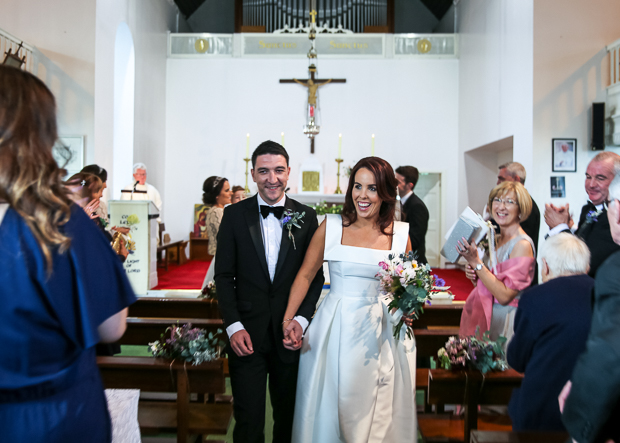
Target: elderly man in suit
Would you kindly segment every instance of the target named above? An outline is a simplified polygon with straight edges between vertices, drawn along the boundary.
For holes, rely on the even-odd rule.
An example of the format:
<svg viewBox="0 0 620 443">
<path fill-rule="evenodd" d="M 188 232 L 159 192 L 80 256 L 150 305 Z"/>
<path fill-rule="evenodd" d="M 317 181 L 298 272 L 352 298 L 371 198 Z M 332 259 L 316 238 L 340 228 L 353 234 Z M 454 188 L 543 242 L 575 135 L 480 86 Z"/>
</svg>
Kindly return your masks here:
<svg viewBox="0 0 620 443">
<path fill-rule="evenodd" d="M 620 416 L 620 286 L 617 279 L 620 274 L 620 250 L 611 254 L 599 268 L 595 280 L 593 313 L 591 328 L 586 345 L 586 350 L 579 358 L 571 378 L 560 395 L 559 400 L 563 423 L 575 442 L 582 443 L 620 441 L 620 426 L 617 421 Z M 620 165 L 617 161 L 614 168 L 614 178 L 608 188 L 610 200 L 608 212 L 600 217 L 608 218 L 610 236 L 616 244 L 620 245 Z"/>
<path fill-rule="evenodd" d="M 398 190 L 401 201 L 403 212 L 405 215 L 404 221 L 409 222 L 409 237 L 411 241 L 412 251 L 417 254 L 417 261 L 421 263 L 427 263 L 425 243 L 425 237 L 428 229 L 429 211 L 424 203 L 413 191 L 420 175 L 417 168 L 412 166 L 400 166 L 394 171 L 398 182 Z"/>
<path fill-rule="evenodd" d="M 574 224 L 569 211 L 569 205 L 557 207 L 552 204 L 546 204 L 544 218 L 550 229 L 548 236 L 552 236 L 560 232 L 573 232 L 585 241 L 591 252 L 590 275 L 594 278 L 600 265 L 613 253 L 620 250 L 620 246 L 612 239 L 610 231 L 610 224 L 606 215 L 609 191 L 609 186 L 615 174 L 615 169 L 620 163 L 620 156 L 612 152 L 605 151 L 598 154 L 590 161 L 586 171 L 585 188 L 590 202 L 582 207 L 578 226 Z"/>
<path fill-rule="evenodd" d="M 258 195 L 226 207 L 219 230 L 215 269 L 215 278 L 220 308 L 230 340 L 228 351 L 231 383 L 234 400 L 234 413 L 236 421 L 233 437 L 235 443 L 263 443 L 264 433 L 267 375 L 274 418 L 273 442 L 285 443 L 291 440 L 299 357 L 291 339 L 283 336 L 282 320 L 287 306 L 290 288 L 301 266 L 308 246 L 318 226 L 315 210 L 284 195 L 290 170 L 288 165 L 289 157 L 285 149 L 278 143 L 267 141 L 258 146 L 252 156 L 252 176 L 258 187 Z M 321 269 L 311 284 L 307 296 L 293 319 L 289 319 L 297 337 L 301 337 L 314 313 L 324 280 Z M 291 230 L 292 240 L 283 224 L 286 211 L 303 216 L 299 225 Z"/>
<path fill-rule="evenodd" d="M 521 295 L 514 323 L 514 334 L 507 348 L 507 361 L 512 368 L 526 374 L 521 387 L 513 391 L 509 410 L 514 431 L 565 431 L 555 400 L 570 377 L 578 357 L 584 350 L 590 328 L 591 306 L 591 293 L 595 281 L 586 274 L 589 267 L 590 253 L 584 242 L 576 236 L 566 233 L 562 233 L 546 241 L 541 255 L 542 259 L 541 273 L 543 283 L 527 290 Z"/>
</svg>

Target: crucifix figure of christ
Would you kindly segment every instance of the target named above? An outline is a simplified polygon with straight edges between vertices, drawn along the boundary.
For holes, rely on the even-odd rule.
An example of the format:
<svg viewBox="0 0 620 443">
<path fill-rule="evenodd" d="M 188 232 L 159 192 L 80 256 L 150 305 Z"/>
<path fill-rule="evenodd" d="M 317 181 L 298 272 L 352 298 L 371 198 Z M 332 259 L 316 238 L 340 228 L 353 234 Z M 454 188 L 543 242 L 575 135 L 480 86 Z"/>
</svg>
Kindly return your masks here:
<svg viewBox="0 0 620 443">
<path fill-rule="evenodd" d="M 309 66 L 310 78 L 301 80 L 293 78 L 294 79 L 280 79 L 280 83 L 296 83 L 308 88 L 308 115 L 310 120 L 310 124 L 314 126 L 315 111 L 317 100 L 317 96 L 318 88 L 329 83 L 346 83 L 346 79 L 319 79 L 315 78 L 316 68 L 313 64 Z M 314 135 L 310 136 L 311 142 L 311 153 L 314 153 Z"/>
</svg>

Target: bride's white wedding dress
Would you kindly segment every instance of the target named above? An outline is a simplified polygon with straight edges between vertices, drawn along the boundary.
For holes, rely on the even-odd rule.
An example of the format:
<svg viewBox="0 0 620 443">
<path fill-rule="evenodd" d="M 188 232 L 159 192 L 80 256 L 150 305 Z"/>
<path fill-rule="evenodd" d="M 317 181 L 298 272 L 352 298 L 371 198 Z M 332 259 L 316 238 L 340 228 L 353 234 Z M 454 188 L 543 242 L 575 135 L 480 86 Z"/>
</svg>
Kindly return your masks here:
<svg viewBox="0 0 620 443">
<path fill-rule="evenodd" d="M 388 302 L 379 292 L 379 281 L 375 276 L 379 270 L 378 263 L 391 254 L 405 253 L 408 236 L 407 223 L 396 222 L 391 251 L 369 249 L 342 245 L 342 220 L 340 215 L 327 215 L 324 259 L 329 262 L 331 290 L 320 305 L 305 335 L 300 360 L 292 442 L 297 443 L 348 443 L 387 442 L 400 443 L 417 441 L 417 423 L 415 399 L 415 340 L 405 338 L 405 326 L 401 330 L 401 339 L 396 341 L 393 336 L 394 323 L 387 307 Z"/>
</svg>

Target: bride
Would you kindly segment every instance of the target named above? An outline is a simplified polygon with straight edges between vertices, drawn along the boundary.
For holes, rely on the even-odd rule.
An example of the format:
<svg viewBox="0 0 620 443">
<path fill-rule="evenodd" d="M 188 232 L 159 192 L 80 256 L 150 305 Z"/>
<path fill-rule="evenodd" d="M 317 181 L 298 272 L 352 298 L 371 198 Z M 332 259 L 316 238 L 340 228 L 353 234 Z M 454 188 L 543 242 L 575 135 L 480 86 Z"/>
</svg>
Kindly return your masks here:
<svg viewBox="0 0 620 443">
<path fill-rule="evenodd" d="M 378 263 L 391 254 L 399 254 L 411 250 L 406 223 L 394 222 L 397 183 L 393 169 L 386 161 L 376 157 L 361 159 L 352 170 L 342 215 L 328 215 L 315 233 L 291 290 L 283 324 L 285 348 L 301 350 L 292 441 L 298 443 L 417 442 L 417 427 L 415 397 L 415 341 L 401 332 L 402 339 L 397 341 L 393 337 L 394 324 L 383 295 L 379 294 Z M 302 328 L 292 319 L 304 298 L 310 283 L 325 259 L 329 264 L 331 290 L 321 303 L 301 342 Z"/>
</svg>

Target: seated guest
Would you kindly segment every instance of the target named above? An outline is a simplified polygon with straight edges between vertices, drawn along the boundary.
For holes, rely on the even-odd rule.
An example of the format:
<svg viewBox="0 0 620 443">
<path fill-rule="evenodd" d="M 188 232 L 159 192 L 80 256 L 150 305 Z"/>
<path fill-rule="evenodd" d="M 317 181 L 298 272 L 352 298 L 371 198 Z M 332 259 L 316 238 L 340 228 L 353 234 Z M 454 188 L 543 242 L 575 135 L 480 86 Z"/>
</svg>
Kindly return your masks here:
<svg viewBox="0 0 620 443">
<path fill-rule="evenodd" d="M 136 163 L 133 167 L 133 171 L 134 183 L 126 186 L 122 191 L 145 191 L 146 193 L 142 193 L 121 192 L 121 200 L 150 200 L 160 212 L 160 216 L 157 220 L 160 224 L 162 219 L 161 214 L 162 216 L 163 205 L 159 191 L 155 187 L 148 183 L 146 183 L 147 175 L 147 166 L 143 163 Z"/>
<path fill-rule="evenodd" d="M 578 225 L 574 224 L 568 205 L 557 207 L 551 204 L 546 205 L 544 217 L 546 222 L 550 229 L 548 236 L 552 236 L 560 232 L 573 232 L 584 240 L 591 253 L 591 259 L 589 275 L 595 277 L 598 267 L 611 255 L 615 252 L 620 251 L 620 246 L 613 241 L 610 231 L 610 225 L 606 215 L 610 182 L 614 177 L 614 169 L 620 167 L 620 156 L 612 152 L 605 151 L 596 155 L 589 163 L 586 172 L 585 188 L 590 202 L 582 207 Z"/>
<path fill-rule="evenodd" d="M 231 204 L 234 204 L 243 200 L 246 198 L 245 189 L 244 187 L 236 185 L 232 189 L 232 193 Z"/>
<path fill-rule="evenodd" d="M 411 242 L 412 250 L 417 256 L 417 262 L 427 264 L 425 244 L 425 237 L 428 229 L 429 213 L 425 204 L 413 191 L 418 180 L 419 176 L 418 169 L 412 166 L 401 166 L 395 169 L 395 175 L 398 182 L 398 192 L 401 200 L 402 210 L 404 216 L 403 220 L 409 224 L 409 237 Z"/>
<path fill-rule="evenodd" d="M 215 255 L 217 248 L 217 236 L 221 222 L 225 206 L 231 203 L 232 192 L 228 180 L 222 177 L 213 176 L 206 179 L 203 185 L 203 203 L 206 205 L 211 205 L 206 217 L 206 223 L 208 238 L 208 253 L 213 256 L 203 284 L 203 288 L 207 286 L 209 282 L 214 281 L 214 271 Z"/>
<path fill-rule="evenodd" d="M 122 337 L 126 326 L 127 306 L 136 300 L 124 270 L 109 245 L 83 211 L 69 199 L 61 180 L 66 171 L 59 168 L 51 152 L 58 138 L 54 97 L 44 83 L 28 72 L 0 65 L 0 246 L 0 306 L 0 334 L 7 350 L 0 360 L 0 431 L 4 442 L 44 442 L 53 443 L 76 442 L 107 443 L 112 439 L 110 419 L 95 356 L 95 346 L 99 341 L 112 342 Z"/>
<path fill-rule="evenodd" d="M 480 259 L 475 242 L 468 243 L 465 239 L 458 243 L 457 250 L 467 261 L 466 274 L 475 287 L 468 297 L 462 315 L 460 329 L 460 335 L 473 335 L 479 326 L 481 333 L 488 330 L 493 340 L 504 333 L 507 316 L 518 306 L 518 293 L 531 285 L 534 272 L 534 263 L 535 247 L 530 237 L 526 235 L 519 224 L 530 216 L 532 200 L 526 189 L 518 182 L 507 181 L 496 186 L 489 195 L 488 205 L 491 209 L 491 215 L 498 225 L 500 231 L 496 238 L 495 248 L 485 254 L 484 261 Z"/>
<path fill-rule="evenodd" d="M 566 233 L 562 233 L 548 240 L 541 255 L 542 261 L 541 271 L 543 284 L 527 290 L 522 294 L 516 313 L 513 336 L 508 346 L 507 361 L 512 368 L 525 374 L 521 387 L 513 391 L 509 409 L 514 431 L 565 431 L 556 401 L 564 385 L 570 378 L 579 354 L 584 351 L 591 320 L 591 294 L 595 281 L 586 274 L 589 267 L 590 253 L 584 242 L 577 237 Z"/>
</svg>

